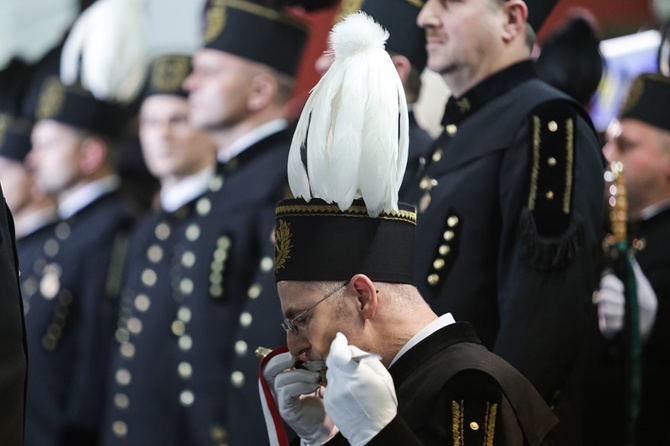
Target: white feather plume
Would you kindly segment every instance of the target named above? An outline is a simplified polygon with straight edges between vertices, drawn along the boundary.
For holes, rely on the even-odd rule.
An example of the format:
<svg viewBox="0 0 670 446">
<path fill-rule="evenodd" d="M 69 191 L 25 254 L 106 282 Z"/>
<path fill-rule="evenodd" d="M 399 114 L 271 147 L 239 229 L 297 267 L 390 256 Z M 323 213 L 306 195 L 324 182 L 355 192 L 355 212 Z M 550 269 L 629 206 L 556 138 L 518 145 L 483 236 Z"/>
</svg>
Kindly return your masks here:
<svg viewBox="0 0 670 446">
<path fill-rule="evenodd" d="M 373 217 L 384 211 L 398 210 L 398 191 L 401 185 L 407 162 L 409 122 L 406 100 L 403 87 L 392 60 L 383 47 L 389 34 L 370 17 L 361 11 L 348 15 L 343 21 L 335 25 L 330 35 L 330 48 L 334 55 L 333 64 L 312 91 L 298 122 L 289 154 L 288 169 L 289 184 L 295 197 L 301 197 L 308 201 L 313 197 L 320 198 L 330 203 L 336 202 L 341 210 L 349 208 L 355 198 L 363 198 L 369 213 Z M 307 162 L 306 169 L 304 163 L 305 153 Z"/>
<path fill-rule="evenodd" d="M 82 13 L 73 26 L 64 44 L 61 59 L 61 78 L 64 84 L 69 85 L 79 82 L 98 99 L 122 103 L 128 103 L 135 99 L 142 87 L 148 63 L 148 26 L 143 0 L 97 0 Z"/>
</svg>

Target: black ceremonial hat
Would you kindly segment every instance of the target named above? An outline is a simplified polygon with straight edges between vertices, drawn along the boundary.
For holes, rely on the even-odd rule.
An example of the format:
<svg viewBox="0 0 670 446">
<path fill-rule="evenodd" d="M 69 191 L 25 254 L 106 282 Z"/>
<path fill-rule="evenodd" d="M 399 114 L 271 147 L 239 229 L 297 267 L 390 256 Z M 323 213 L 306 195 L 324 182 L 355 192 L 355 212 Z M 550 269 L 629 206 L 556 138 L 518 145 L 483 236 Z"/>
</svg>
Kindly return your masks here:
<svg viewBox="0 0 670 446">
<path fill-rule="evenodd" d="M 670 78 L 664 76 L 659 74 L 650 73 L 640 75 L 634 80 L 621 111 L 621 119 L 635 119 L 670 132 Z"/>
<path fill-rule="evenodd" d="M 191 56 L 182 54 L 164 54 L 155 58 L 152 62 L 142 96 L 145 98 L 152 95 L 169 95 L 187 97 L 188 93 L 182 87 L 184 81 L 190 73 L 192 69 Z"/>
<path fill-rule="evenodd" d="M 416 213 L 413 207 L 400 203 L 398 211 L 383 212 L 376 217 L 370 217 L 362 199 L 355 200 L 350 208 L 343 211 L 335 204 L 329 204 L 323 200 L 314 198 L 307 202 L 301 198 L 282 200 L 276 208 L 275 247 L 275 268 L 276 280 L 315 281 L 347 280 L 357 273 L 364 273 L 373 280 L 413 284 L 413 253 Z"/>
<path fill-rule="evenodd" d="M 33 122 L 25 113 L 23 105 L 29 70 L 29 66 L 19 59 L 13 59 L 0 73 L 0 156 L 7 157 L 22 162 L 31 148 L 30 136 Z"/>
<path fill-rule="evenodd" d="M 125 129 L 133 115 L 134 108 L 96 99 L 93 95 L 78 84 L 70 85 L 64 85 L 58 76 L 51 76 L 44 79 L 40 89 L 36 110 L 36 120 L 49 119 L 83 130 L 91 132 L 112 139 L 118 139 L 122 137 Z"/>
<path fill-rule="evenodd" d="M 203 38 L 205 48 L 213 49 L 229 53 L 270 67 L 280 72 L 294 76 L 298 70 L 308 33 L 308 25 L 290 17 L 273 8 L 266 7 L 257 3 L 240 0 L 208 0 L 205 7 Z"/>
<path fill-rule="evenodd" d="M 528 17 L 527 21 L 532 27 L 535 32 L 538 32 L 559 0 L 524 0 L 528 8 Z"/>
<path fill-rule="evenodd" d="M 417 17 L 426 0 L 355 0 L 353 1 L 346 1 L 342 3 L 341 17 L 360 9 L 365 12 L 386 29 L 390 35 L 386 44 L 386 49 L 402 55 L 408 58 L 414 67 L 421 71 L 425 68 L 427 57 L 425 31 L 417 25 Z"/>
</svg>

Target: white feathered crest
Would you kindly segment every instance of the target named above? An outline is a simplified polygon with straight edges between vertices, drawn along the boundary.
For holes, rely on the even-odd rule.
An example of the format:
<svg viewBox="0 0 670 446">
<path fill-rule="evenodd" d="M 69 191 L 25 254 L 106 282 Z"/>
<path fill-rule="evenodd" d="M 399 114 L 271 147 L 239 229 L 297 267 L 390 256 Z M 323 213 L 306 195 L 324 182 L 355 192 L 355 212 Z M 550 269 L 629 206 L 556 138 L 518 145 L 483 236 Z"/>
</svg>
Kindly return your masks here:
<svg viewBox="0 0 670 446">
<path fill-rule="evenodd" d="M 148 26 L 143 0 L 97 0 L 82 13 L 73 26 L 64 44 L 61 59 L 61 79 L 65 85 L 70 85 L 79 82 L 98 99 L 121 103 L 128 103 L 135 99 L 142 88 L 147 67 L 148 39 Z"/>
<path fill-rule="evenodd" d="M 290 150 L 288 165 L 289 184 L 294 196 L 309 200 L 313 197 L 336 203 L 342 211 L 350 207 L 354 199 L 362 197 L 370 215 L 374 217 L 383 211 L 398 210 L 398 193 L 406 167 L 408 148 L 408 112 L 403 86 L 392 61 L 384 46 L 388 33 L 365 13 L 357 12 L 348 15 L 344 20 L 335 25 L 330 35 L 330 49 L 334 54 L 333 64 L 312 91 L 298 122 Z M 302 162 L 306 156 L 307 170 Z"/>
</svg>

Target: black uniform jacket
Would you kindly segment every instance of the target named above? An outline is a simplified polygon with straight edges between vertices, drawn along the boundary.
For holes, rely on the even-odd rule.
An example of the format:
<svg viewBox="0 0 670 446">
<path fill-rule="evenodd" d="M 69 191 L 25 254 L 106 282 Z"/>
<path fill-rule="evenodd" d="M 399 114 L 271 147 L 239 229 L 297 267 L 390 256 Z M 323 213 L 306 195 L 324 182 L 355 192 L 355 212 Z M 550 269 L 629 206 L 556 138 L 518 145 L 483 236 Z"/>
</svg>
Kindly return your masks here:
<svg viewBox="0 0 670 446">
<path fill-rule="evenodd" d="M 390 367 L 398 399 L 398 415 L 368 444 L 389 446 L 434 445 L 500 445 L 529 446 L 544 445 L 558 420 L 530 383 L 509 364 L 483 347 L 469 324 L 460 322 L 442 328 L 409 350 Z M 328 445 L 349 444 L 342 435 L 337 435 Z"/>
<path fill-rule="evenodd" d="M 418 207 L 416 242 L 415 280 L 422 294 L 437 313 L 451 312 L 456 319 L 471 322 L 485 346 L 509 362 L 527 378 L 550 405 L 555 405 L 563 428 L 580 404 L 570 404 L 562 410 L 567 383 L 573 373 L 586 329 L 594 280 L 593 251 L 599 244 L 603 186 L 603 160 L 594 130 L 581 107 L 561 93 L 537 79 L 531 61 L 525 61 L 509 67 L 491 76 L 460 98 L 451 98 L 445 111 L 445 130 L 438 140 L 420 184 L 408 198 Z"/>
<path fill-rule="evenodd" d="M 5 203 L 4 196 L 0 187 L 0 282 L 2 289 L 0 295 L 0 444 L 10 446 L 22 446 L 24 435 L 24 422 L 27 356 L 26 349 L 26 339 L 23 318 L 23 312 L 18 275 L 18 262 L 14 239 L 14 228 L 11 214 Z"/>
</svg>

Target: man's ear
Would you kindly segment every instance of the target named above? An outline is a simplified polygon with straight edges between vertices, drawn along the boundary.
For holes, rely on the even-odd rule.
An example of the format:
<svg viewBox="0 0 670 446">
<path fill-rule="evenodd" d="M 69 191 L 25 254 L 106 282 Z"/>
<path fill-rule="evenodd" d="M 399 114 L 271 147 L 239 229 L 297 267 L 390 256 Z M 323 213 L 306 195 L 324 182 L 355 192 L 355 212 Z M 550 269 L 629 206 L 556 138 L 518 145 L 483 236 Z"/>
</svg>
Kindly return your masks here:
<svg viewBox="0 0 670 446">
<path fill-rule="evenodd" d="M 365 274 L 357 274 L 351 278 L 349 285 L 353 289 L 356 294 L 358 302 L 358 311 L 364 319 L 372 319 L 375 315 L 377 311 L 378 301 L 377 291 L 372 281 Z"/>
<path fill-rule="evenodd" d="M 254 74 L 251 80 L 251 92 L 248 99 L 248 106 L 251 111 L 258 111 L 264 109 L 266 106 L 274 101 L 277 94 L 278 86 L 276 78 L 270 74 L 265 72 L 259 72 Z"/>
<path fill-rule="evenodd" d="M 95 137 L 86 137 L 81 143 L 79 159 L 80 168 L 85 174 L 89 175 L 94 173 L 101 169 L 105 164 L 108 153 L 107 154 L 108 149 L 106 144 L 102 139 Z"/>
<path fill-rule="evenodd" d="M 402 55 L 392 55 L 391 59 L 398 73 L 400 78 L 403 85 L 405 85 L 407 79 L 410 73 L 411 69 L 411 64 L 408 58 Z"/>
<path fill-rule="evenodd" d="M 501 6 L 505 15 L 506 20 L 503 27 L 503 40 L 506 44 L 512 41 L 520 35 L 525 42 L 528 13 L 527 5 L 521 0 L 511 0 L 506 2 Z"/>
</svg>

